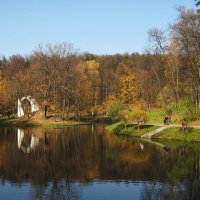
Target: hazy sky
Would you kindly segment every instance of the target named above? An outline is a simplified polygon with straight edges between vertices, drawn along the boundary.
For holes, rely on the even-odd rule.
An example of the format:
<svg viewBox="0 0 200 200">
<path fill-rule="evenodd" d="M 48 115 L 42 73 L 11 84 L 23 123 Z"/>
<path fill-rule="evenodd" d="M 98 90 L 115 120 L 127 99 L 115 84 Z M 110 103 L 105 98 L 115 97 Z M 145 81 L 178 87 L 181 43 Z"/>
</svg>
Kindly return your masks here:
<svg viewBox="0 0 200 200">
<path fill-rule="evenodd" d="M 169 24 L 175 22 L 178 15 L 176 8 L 178 6 L 184 6 L 187 8 L 195 8 L 193 0 L 119 0 L 0 0 L 0 18 L 1 22 L 0 29 L 0 55 L 9 56 L 13 54 L 17 54 L 28 55 L 40 44 L 63 42 L 73 43 L 75 49 L 80 49 L 81 52 L 88 52 L 96 54 L 109 54 L 122 53 L 143 52 L 147 41 L 147 32 L 151 27 L 167 28 Z"/>
</svg>

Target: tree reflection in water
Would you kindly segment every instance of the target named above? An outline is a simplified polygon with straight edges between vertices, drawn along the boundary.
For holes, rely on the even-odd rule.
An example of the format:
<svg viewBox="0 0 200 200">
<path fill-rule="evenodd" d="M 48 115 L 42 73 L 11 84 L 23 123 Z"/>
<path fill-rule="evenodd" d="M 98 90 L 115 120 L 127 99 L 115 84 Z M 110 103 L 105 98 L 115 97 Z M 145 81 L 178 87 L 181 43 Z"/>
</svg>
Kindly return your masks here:
<svg viewBox="0 0 200 200">
<path fill-rule="evenodd" d="M 122 139 L 105 132 L 104 126 L 87 126 L 53 129 L 44 129 L 39 128 L 33 129 L 16 130 L 5 128 L 1 128 L 0 141 L 0 175 L 2 182 L 5 180 L 12 184 L 22 185 L 26 183 L 31 185 L 31 199 L 82 199 L 82 193 L 85 188 L 81 184 L 91 187 L 95 184 L 94 181 L 99 181 L 109 183 L 120 183 L 131 185 L 136 189 L 137 184 L 141 185 L 140 195 L 141 199 L 194 199 L 200 196 L 200 149 L 198 144 L 191 144 L 173 143 L 161 144 L 157 142 L 150 144 L 144 141 L 133 141 L 129 139 Z M 167 151 L 163 148 L 167 145 Z"/>
</svg>

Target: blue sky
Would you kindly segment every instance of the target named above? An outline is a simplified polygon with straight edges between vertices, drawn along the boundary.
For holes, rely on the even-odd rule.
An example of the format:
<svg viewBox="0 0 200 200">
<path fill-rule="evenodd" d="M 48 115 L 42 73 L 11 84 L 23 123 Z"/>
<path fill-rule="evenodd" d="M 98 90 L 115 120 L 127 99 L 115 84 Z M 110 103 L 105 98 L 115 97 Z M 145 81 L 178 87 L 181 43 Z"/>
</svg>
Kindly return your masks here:
<svg viewBox="0 0 200 200">
<path fill-rule="evenodd" d="M 195 8 L 194 4 L 194 0 L 133 0 L 0 0 L 0 17 L 1 21 L 0 36 L 0 55 L 8 56 L 15 54 L 29 55 L 39 44 L 66 42 L 73 44 L 75 49 L 80 49 L 81 52 L 88 52 L 101 55 L 106 54 L 143 52 L 147 42 L 147 32 L 150 28 L 155 27 L 166 29 L 170 23 L 174 23 L 177 18 L 178 14 L 176 10 L 176 6 L 184 6 L 187 8 Z"/>
</svg>

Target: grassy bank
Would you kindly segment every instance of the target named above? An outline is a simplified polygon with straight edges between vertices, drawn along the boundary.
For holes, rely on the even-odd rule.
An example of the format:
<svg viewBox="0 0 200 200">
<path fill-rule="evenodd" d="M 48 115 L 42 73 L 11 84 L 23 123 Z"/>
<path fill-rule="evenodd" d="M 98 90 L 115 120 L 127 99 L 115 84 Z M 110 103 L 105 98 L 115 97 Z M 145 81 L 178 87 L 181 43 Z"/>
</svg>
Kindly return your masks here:
<svg viewBox="0 0 200 200">
<path fill-rule="evenodd" d="M 186 131 L 182 131 L 181 128 L 173 127 L 171 128 L 165 129 L 165 130 L 153 136 L 153 139 L 168 140 L 176 140 L 181 141 L 200 142 L 200 129 L 194 128 L 190 128 Z"/>
<path fill-rule="evenodd" d="M 117 135 L 122 135 L 126 136 L 139 137 L 145 134 L 158 128 L 157 126 L 151 125 L 141 125 L 139 130 L 138 131 L 138 126 L 135 124 L 127 124 L 126 129 L 123 123 L 119 122 L 114 124 L 113 124 L 106 127 L 106 129 L 113 133 Z"/>
<path fill-rule="evenodd" d="M 151 138 L 154 139 L 158 139 L 162 141 L 174 141 L 193 142 L 200 142 L 200 129 L 198 128 L 188 128 L 188 130 L 186 131 L 181 131 L 183 130 L 179 127 L 169 127 L 161 132 L 156 134 Z M 120 122 L 117 123 L 113 124 L 106 127 L 106 129 L 115 134 L 116 135 L 124 136 L 139 137 L 160 127 L 152 125 L 142 125 L 140 130 L 138 130 L 137 125 L 133 124 L 128 124 L 126 130 L 124 125 Z"/>
<path fill-rule="evenodd" d="M 52 127 L 69 126 L 82 125 L 86 125 L 90 123 L 86 122 L 82 122 L 68 121 L 58 121 L 42 120 L 33 120 L 19 119 L 15 118 L 11 119 L 5 118 L 1 118 L 0 121 L 0 126 L 4 127 L 8 126 L 11 127 L 34 127 L 38 126 L 45 127 Z"/>
</svg>

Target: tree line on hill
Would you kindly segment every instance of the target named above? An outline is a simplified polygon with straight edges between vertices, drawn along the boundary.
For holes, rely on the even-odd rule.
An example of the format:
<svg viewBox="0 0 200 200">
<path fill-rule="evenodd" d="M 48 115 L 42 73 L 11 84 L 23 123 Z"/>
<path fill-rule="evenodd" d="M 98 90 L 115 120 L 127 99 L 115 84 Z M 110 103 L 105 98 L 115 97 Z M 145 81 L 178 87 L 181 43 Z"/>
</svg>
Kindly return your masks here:
<svg viewBox="0 0 200 200">
<path fill-rule="evenodd" d="M 164 107 L 169 113 L 173 111 L 192 114 L 195 118 L 199 118 L 200 102 L 200 18 L 199 13 L 195 10 L 182 8 L 178 8 L 179 16 L 177 20 L 165 31 L 153 28 L 148 31 L 149 45 L 144 54 L 135 53 L 131 54 L 99 55 L 95 55 L 88 53 L 79 53 L 72 45 L 67 43 L 53 44 L 42 46 L 40 44 L 30 56 L 15 55 L 8 57 L 1 57 L 0 62 L 0 113 L 8 112 L 16 113 L 17 105 L 17 100 L 25 96 L 30 95 L 36 98 L 42 110 L 47 109 L 55 114 L 69 116 L 71 112 L 78 116 L 83 113 L 105 113 L 108 108 L 113 106 L 117 101 L 129 107 L 139 105 L 144 109 L 150 106 Z"/>
</svg>

